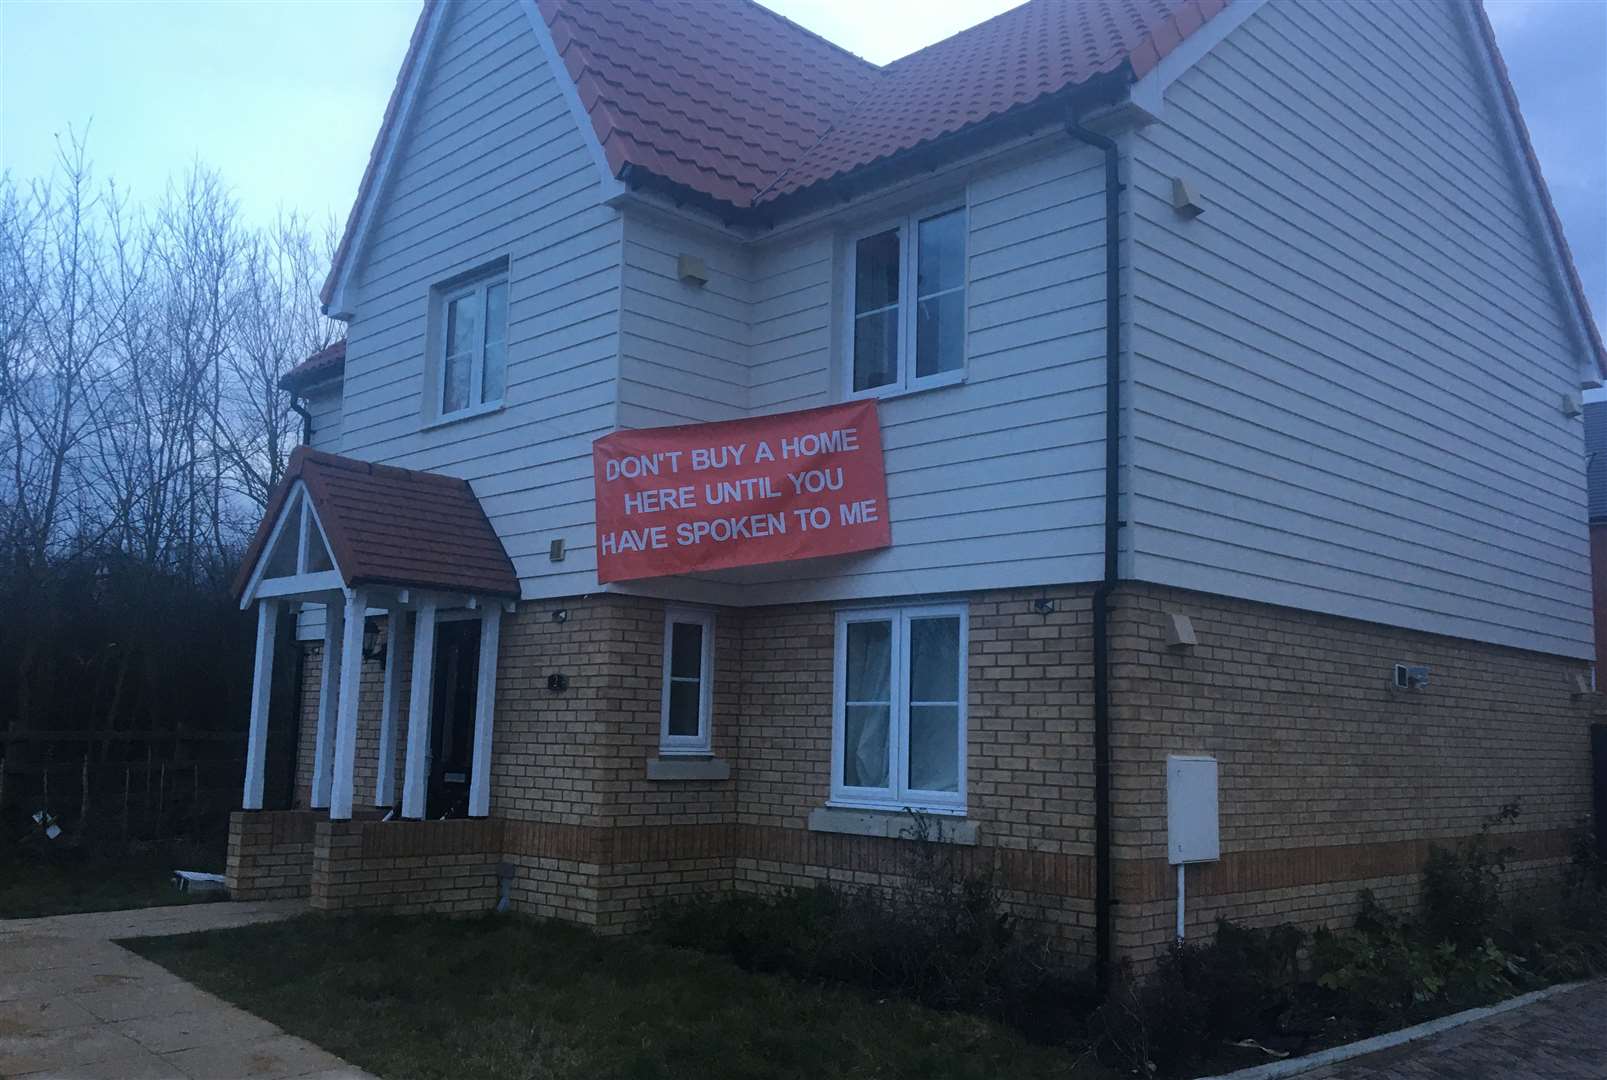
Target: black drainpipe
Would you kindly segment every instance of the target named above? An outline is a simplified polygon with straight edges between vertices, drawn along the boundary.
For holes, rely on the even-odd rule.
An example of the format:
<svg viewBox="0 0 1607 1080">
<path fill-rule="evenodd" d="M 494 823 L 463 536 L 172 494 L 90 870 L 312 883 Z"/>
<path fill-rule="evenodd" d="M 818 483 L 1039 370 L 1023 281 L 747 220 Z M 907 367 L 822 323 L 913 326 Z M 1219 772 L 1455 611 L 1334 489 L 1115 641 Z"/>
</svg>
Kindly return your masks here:
<svg viewBox="0 0 1607 1080">
<path fill-rule="evenodd" d="M 310 445 L 312 418 L 310 413 L 303 403 L 301 395 L 295 391 L 291 391 L 291 409 L 302 418 L 302 429 L 301 444 Z"/>
<path fill-rule="evenodd" d="M 1119 157 L 1117 145 L 1111 138 L 1086 130 L 1074 119 L 1066 130 L 1074 138 L 1103 152 L 1105 163 L 1105 193 L 1106 307 L 1104 559 L 1102 579 L 1092 597 L 1095 847 L 1096 974 L 1101 992 L 1108 988 L 1112 961 L 1112 908 L 1114 904 L 1111 865 L 1110 723 L 1109 600 L 1119 580 L 1117 557 L 1120 525 L 1119 509 L 1120 421 L 1120 202 Z"/>
</svg>

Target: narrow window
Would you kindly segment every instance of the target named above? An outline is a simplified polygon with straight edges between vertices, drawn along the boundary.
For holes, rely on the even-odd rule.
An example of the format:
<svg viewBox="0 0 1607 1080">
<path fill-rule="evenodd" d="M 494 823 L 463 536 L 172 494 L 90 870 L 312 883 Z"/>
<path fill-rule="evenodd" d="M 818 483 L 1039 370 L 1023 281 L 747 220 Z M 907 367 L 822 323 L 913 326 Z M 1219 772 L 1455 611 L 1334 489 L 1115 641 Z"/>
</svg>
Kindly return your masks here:
<svg viewBox="0 0 1607 1080">
<path fill-rule="evenodd" d="M 899 348 L 901 333 L 900 302 L 901 229 L 895 228 L 859 240 L 855 247 L 855 312 L 853 342 L 853 388 L 856 392 L 897 383 L 899 376 Z"/>
<path fill-rule="evenodd" d="M 444 417 L 501 402 L 505 390 L 508 283 L 504 276 L 474 282 L 448 292 L 442 298 L 442 338 L 439 363 L 438 415 Z"/>
<path fill-rule="evenodd" d="M 964 363 L 965 299 L 965 262 L 964 211 L 957 209 L 920 221 L 917 234 L 916 331 L 916 354 L 915 375 L 917 379 L 960 370 Z"/>
<path fill-rule="evenodd" d="M 944 606 L 839 613 L 836 642 L 836 716 L 834 722 L 832 795 L 833 803 L 872 808 L 933 810 L 952 813 L 964 811 L 966 618 L 964 607 Z"/>
<path fill-rule="evenodd" d="M 660 743 L 661 753 L 707 754 L 711 752 L 713 617 L 711 612 L 671 609 L 666 612 Z"/>
<path fill-rule="evenodd" d="M 852 244 L 852 328 L 846 350 L 851 368 L 847 381 L 850 395 L 890 393 L 952 383 L 963 377 L 965 364 L 966 310 L 966 214 L 962 207 L 930 215 L 915 215 L 857 239 Z"/>
</svg>

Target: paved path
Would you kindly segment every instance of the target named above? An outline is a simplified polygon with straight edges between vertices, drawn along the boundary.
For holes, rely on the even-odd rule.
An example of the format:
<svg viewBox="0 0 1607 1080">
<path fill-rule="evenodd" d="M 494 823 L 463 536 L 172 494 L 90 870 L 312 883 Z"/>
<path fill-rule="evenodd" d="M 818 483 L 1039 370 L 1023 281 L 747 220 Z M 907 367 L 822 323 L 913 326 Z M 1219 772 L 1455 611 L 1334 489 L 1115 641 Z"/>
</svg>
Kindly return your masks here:
<svg viewBox="0 0 1607 1080">
<path fill-rule="evenodd" d="M 338 1058 L 190 984 L 165 969 L 112 943 L 112 939 L 208 930 L 288 917 L 304 909 L 300 901 L 268 903 L 217 903 L 17 920 L 0 920 L 0 1078 L 36 1080 L 276 1080 L 293 1077 L 321 1080 L 376 1080 Z"/>
<path fill-rule="evenodd" d="M 1301 1074 L 1300 1080 L 1574 1080 L 1604 1080 L 1607 1076 L 1607 981 L 1599 980 L 1580 988 L 1392 1049 Z"/>
</svg>

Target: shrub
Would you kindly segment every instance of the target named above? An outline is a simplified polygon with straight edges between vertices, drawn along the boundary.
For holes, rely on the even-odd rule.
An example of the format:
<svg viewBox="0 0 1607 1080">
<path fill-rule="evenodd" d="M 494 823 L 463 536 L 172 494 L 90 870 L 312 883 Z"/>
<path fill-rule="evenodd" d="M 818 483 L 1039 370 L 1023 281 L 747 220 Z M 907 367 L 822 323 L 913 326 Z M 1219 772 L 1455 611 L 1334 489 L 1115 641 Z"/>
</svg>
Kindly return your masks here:
<svg viewBox="0 0 1607 1080">
<path fill-rule="evenodd" d="M 655 915 L 655 933 L 668 944 L 725 954 L 745 968 L 859 985 L 876 991 L 897 994 L 936 1008 L 973 1011 L 999 1019 L 1042 1041 L 1062 1041 L 1074 1030 L 1073 1020 L 1093 1005 L 1091 983 L 1071 960 L 1042 936 L 1026 932 L 1006 910 L 993 873 L 966 871 L 953 845 L 941 843 L 940 827 L 916 817 L 908 832 L 914 839 L 897 886 L 882 890 L 826 884 L 764 896 L 703 897 L 662 905 Z"/>
<path fill-rule="evenodd" d="M 1145 1074 L 1168 1074 L 1200 1062 L 1221 1042 L 1278 1030 L 1291 1005 L 1299 976 L 1299 954 L 1307 936 L 1289 923 L 1269 929 L 1248 929 L 1222 919 L 1213 942 L 1202 944 L 1175 942 L 1152 975 L 1139 984 L 1126 964 L 1113 980 L 1107 999 L 1093 1017 L 1093 1032 L 1106 1059 L 1115 1066 Z"/>
<path fill-rule="evenodd" d="M 1517 803 L 1508 803 L 1481 824 L 1480 832 L 1451 851 L 1432 845 L 1423 874 L 1424 929 L 1434 941 L 1448 941 L 1461 948 L 1475 948 L 1495 933 L 1502 920 L 1501 878 L 1516 849 L 1493 846 L 1491 832 L 1496 825 L 1514 822 L 1520 813 Z"/>
</svg>

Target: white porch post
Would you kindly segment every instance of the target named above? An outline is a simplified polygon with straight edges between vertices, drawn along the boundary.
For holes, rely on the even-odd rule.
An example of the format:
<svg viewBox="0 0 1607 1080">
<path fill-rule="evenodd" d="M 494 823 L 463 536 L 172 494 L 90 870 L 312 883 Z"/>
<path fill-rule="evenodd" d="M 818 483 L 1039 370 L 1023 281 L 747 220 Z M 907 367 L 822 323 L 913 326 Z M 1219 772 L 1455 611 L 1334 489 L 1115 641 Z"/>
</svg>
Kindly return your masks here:
<svg viewBox="0 0 1607 1080">
<path fill-rule="evenodd" d="M 404 818 L 422 819 L 424 815 L 432 709 L 432 697 L 437 605 L 436 599 L 427 596 L 419 607 L 415 623 L 402 813 Z"/>
<path fill-rule="evenodd" d="M 402 607 L 391 607 L 387 615 L 387 635 L 381 717 L 378 741 L 378 755 L 374 801 L 376 806 L 390 807 L 395 805 L 397 784 L 395 764 L 395 744 L 402 693 L 401 674 L 402 668 L 401 659 L 408 613 Z"/>
<path fill-rule="evenodd" d="M 242 807 L 248 810 L 261 810 L 263 803 L 266 753 L 274 653 L 280 601 L 264 600 L 258 603 L 257 633 L 245 776 Z"/>
<path fill-rule="evenodd" d="M 326 602 L 324 644 L 320 678 L 312 789 L 310 803 L 313 808 L 328 808 L 331 798 L 332 762 L 342 659 L 342 644 L 344 633 L 344 608 L 341 602 Z"/>
<path fill-rule="evenodd" d="M 475 730 L 468 812 L 470 817 L 484 817 L 488 815 L 497 665 L 502 611 L 500 601 L 492 600 L 482 607 L 476 702 Z"/>
<path fill-rule="evenodd" d="M 360 693 L 364 625 L 367 608 L 367 592 L 356 588 L 347 595 L 344 627 L 334 759 L 334 771 L 330 804 L 331 819 L 345 820 L 351 818 L 354 792 L 354 777 L 356 730 Z"/>
</svg>

